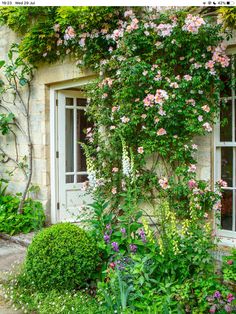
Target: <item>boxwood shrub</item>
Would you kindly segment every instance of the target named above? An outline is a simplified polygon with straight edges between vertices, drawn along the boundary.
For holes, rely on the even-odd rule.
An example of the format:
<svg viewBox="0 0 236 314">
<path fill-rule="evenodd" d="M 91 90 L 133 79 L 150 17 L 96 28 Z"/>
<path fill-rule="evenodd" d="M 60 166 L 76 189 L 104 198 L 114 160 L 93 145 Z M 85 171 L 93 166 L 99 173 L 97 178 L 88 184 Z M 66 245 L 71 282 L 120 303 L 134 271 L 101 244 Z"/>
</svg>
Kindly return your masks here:
<svg viewBox="0 0 236 314">
<path fill-rule="evenodd" d="M 77 226 L 70 223 L 59 223 L 61 224 L 54 225 L 41 231 L 37 234 L 28 248 L 25 265 L 25 271 L 28 278 L 35 288 L 41 291 L 53 289 L 60 290 L 71 290 L 85 285 L 93 275 L 96 269 L 98 258 L 97 248 L 94 240 L 89 236 L 87 232 Z"/>
</svg>

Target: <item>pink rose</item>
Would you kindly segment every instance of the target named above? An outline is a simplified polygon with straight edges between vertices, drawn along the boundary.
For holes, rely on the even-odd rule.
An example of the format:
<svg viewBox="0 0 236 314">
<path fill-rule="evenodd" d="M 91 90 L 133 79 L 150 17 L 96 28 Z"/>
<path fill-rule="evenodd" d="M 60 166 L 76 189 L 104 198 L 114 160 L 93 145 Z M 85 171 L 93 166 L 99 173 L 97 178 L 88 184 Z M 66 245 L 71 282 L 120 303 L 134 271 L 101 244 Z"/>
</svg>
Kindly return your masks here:
<svg viewBox="0 0 236 314">
<path fill-rule="evenodd" d="M 138 147 L 137 151 L 138 151 L 139 154 L 143 154 L 144 150 L 143 147 Z"/>
<path fill-rule="evenodd" d="M 193 180 L 189 180 L 188 182 L 188 186 L 191 190 L 192 189 L 197 187 L 197 185 L 196 181 L 192 179 Z"/>
<path fill-rule="evenodd" d="M 161 128 L 157 131 L 157 135 L 160 136 L 167 134 L 166 130 L 163 128 Z"/>
</svg>

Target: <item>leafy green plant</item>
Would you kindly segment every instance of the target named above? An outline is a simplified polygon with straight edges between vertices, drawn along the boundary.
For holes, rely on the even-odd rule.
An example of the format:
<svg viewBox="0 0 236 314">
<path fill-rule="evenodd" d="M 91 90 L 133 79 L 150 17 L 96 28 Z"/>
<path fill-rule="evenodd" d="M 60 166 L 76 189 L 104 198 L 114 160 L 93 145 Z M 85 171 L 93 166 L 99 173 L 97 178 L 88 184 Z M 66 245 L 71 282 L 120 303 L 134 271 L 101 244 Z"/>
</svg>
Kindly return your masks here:
<svg viewBox="0 0 236 314">
<path fill-rule="evenodd" d="M 226 281 L 231 281 L 235 286 L 236 284 L 236 249 L 232 249 L 231 252 L 232 253 L 228 256 L 225 256 L 223 259 L 223 267 L 222 265 L 223 276 Z"/>
<path fill-rule="evenodd" d="M 25 272 L 31 284 L 40 291 L 46 291 L 47 289 L 70 290 L 86 285 L 96 270 L 98 263 L 97 249 L 95 240 L 90 237 L 86 232 L 75 225 L 68 223 L 61 223 L 50 227 L 43 230 L 36 235 L 28 249 L 25 264 Z"/>
<path fill-rule="evenodd" d="M 55 314 L 72 314 L 76 313 L 103 314 L 110 314 L 102 304 L 100 304 L 94 296 L 89 295 L 88 290 L 76 291 L 64 291 L 60 292 L 56 290 L 48 290 L 44 292 L 39 292 L 28 285 L 28 282 L 24 273 L 19 273 L 19 270 L 14 269 L 13 273 L 4 282 L 0 282 L 3 284 L 4 298 L 13 305 L 14 308 L 26 313 L 33 313 L 46 314 L 50 313 Z"/>
<path fill-rule="evenodd" d="M 21 198 L 18 196 L 5 193 L 6 186 L 1 190 L 0 199 L 0 232 L 11 234 L 11 235 L 19 233 L 27 233 L 31 231 L 35 231 L 39 230 L 43 227 L 45 220 L 45 214 L 41 202 L 30 199 L 26 199 L 23 207 L 22 214 L 18 214 L 18 209 Z"/>
</svg>

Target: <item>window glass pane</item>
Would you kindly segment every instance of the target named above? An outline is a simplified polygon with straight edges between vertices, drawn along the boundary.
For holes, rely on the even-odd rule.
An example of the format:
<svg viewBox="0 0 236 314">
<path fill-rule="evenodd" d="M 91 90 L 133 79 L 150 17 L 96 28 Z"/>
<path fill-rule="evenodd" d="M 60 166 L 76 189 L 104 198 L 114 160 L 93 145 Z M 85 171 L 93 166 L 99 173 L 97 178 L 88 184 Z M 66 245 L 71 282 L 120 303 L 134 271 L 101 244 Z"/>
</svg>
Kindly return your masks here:
<svg viewBox="0 0 236 314">
<path fill-rule="evenodd" d="M 222 72 L 220 77 L 223 84 L 220 97 L 231 97 L 232 95 L 232 90 L 231 86 L 232 80 L 231 82 L 232 74 L 232 63 L 230 60 L 230 66 L 226 67 L 227 68 L 222 69 Z"/>
<path fill-rule="evenodd" d="M 82 98 L 78 98 L 76 99 L 77 103 L 77 106 L 84 106 L 85 107 L 87 103 L 87 99 Z"/>
<path fill-rule="evenodd" d="M 231 147 L 222 147 L 221 150 L 221 178 L 225 181 L 226 181 L 229 187 L 232 187 L 233 181 L 232 179 L 233 175 L 233 148 Z"/>
<path fill-rule="evenodd" d="M 86 133 L 86 129 L 90 127 L 91 127 L 92 124 L 91 123 L 87 121 L 87 118 L 85 114 L 85 111 L 83 110 L 78 109 L 77 112 L 77 138 L 78 142 L 85 142 Z M 77 171 L 86 171 L 86 158 L 82 148 L 80 144 L 78 144 L 77 149 Z"/>
<path fill-rule="evenodd" d="M 88 176 L 86 175 L 77 175 L 77 182 L 79 183 L 84 182 L 88 180 Z"/>
<path fill-rule="evenodd" d="M 66 175 L 66 183 L 74 183 L 74 175 Z"/>
<path fill-rule="evenodd" d="M 74 124 L 73 110 L 71 109 L 66 109 L 66 128 L 65 133 L 66 131 L 65 137 L 66 146 L 65 144 L 66 163 L 66 172 L 73 172 L 74 170 Z"/>
<path fill-rule="evenodd" d="M 232 141 L 232 101 L 227 101 L 229 102 L 222 102 L 221 106 L 220 119 L 221 124 L 220 129 L 220 141 Z"/>
<path fill-rule="evenodd" d="M 221 213 L 221 225 L 222 229 L 228 230 L 232 230 L 232 213 L 233 197 L 233 192 L 231 191 L 225 191 L 227 190 L 223 191 L 223 192 L 221 204 L 222 204 Z"/>
<path fill-rule="evenodd" d="M 73 98 L 70 98 L 66 97 L 66 106 L 73 106 Z"/>
</svg>

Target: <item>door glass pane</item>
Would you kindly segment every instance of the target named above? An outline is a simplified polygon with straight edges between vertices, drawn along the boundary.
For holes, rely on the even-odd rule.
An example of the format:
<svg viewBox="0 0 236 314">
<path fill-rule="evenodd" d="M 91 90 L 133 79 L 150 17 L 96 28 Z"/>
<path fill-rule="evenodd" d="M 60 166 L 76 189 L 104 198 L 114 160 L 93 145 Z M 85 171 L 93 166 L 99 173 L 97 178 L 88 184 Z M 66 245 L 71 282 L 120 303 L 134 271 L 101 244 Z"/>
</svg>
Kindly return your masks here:
<svg viewBox="0 0 236 314">
<path fill-rule="evenodd" d="M 66 175 L 66 183 L 74 183 L 74 175 Z"/>
<path fill-rule="evenodd" d="M 231 147 L 222 147 L 221 150 L 221 179 L 222 179 L 227 182 L 228 186 L 228 187 L 232 187 L 233 183 L 232 181 L 233 173 L 233 148 Z"/>
<path fill-rule="evenodd" d="M 228 230 L 232 230 L 232 213 L 233 197 L 233 193 L 232 191 L 224 190 L 222 194 L 222 198 L 221 202 L 222 206 L 221 211 L 221 225 L 222 229 Z"/>
<path fill-rule="evenodd" d="M 87 123 L 84 110 L 77 110 L 77 136 L 78 142 L 84 142 L 86 134 L 84 132 L 87 127 Z M 77 154 L 78 152 L 77 159 L 77 170 L 80 171 L 86 171 L 86 159 L 82 148 L 80 144 L 78 144 L 77 149 Z"/>
<path fill-rule="evenodd" d="M 66 109 L 66 128 L 65 133 L 66 131 L 65 138 L 65 145 L 66 163 L 66 172 L 73 172 L 74 170 L 74 124 L 73 109 Z"/>
<path fill-rule="evenodd" d="M 84 182 L 88 180 L 88 176 L 86 175 L 77 175 L 77 183 L 80 183 Z"/>
<path fill-rule="evenodd" d="M 66 106 L 73 106 L 73 98 L 66 97 Z"/>
<path fill-rule="evenodd" d="M 232 102 L 230 99 L 229 101 L 221 104 L 220 121 L 221 124 L 220 129 L 220 141 L 232 141 Z"/>
</svg>

